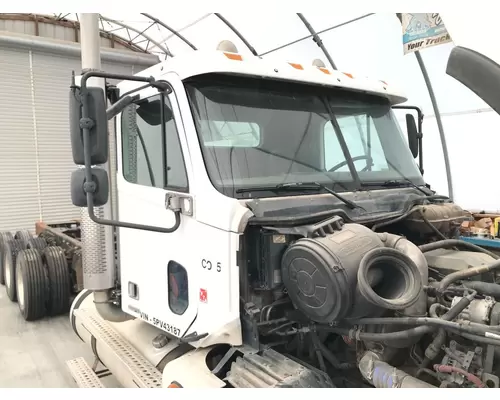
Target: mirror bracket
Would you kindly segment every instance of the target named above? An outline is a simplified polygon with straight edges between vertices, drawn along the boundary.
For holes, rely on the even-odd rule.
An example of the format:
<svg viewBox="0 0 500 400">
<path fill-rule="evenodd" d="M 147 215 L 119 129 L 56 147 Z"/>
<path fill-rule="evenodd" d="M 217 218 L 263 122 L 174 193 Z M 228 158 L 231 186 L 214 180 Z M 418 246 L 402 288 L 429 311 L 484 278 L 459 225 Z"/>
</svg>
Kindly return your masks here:
<svg viewBox="0 0 500 400">
<path fill-rule="evenodd" d="M 165 205 L 166 209 L 173 211 L 179 211 L 183 215 L 189 216 L 193 216 L 193 198 L 189 195 L 180 194 L 176 193 L 167 193 L 165 197 Z"/>
<path fill-rule="evenodd" d="M 89 88 L 86 82 L 92 77 L 127 81 L 144 82 L 149 86 L 159 87 L 163 90 L 169 84 L 165 81 L 158 82 L 152 76 L 146 77 L 109 73 L 100 71 L 90 70 L 82 75 L 80 88 L 81 102 L 81 112 L 80 125 L 82 128 L 82 135 L 84 159 L 84 171 L 86 183 L 84 186 L 87 200 L 87 209 L 90 219 L 94 222 L 98 224 L 116 227 L 150 231 L 162 233 L 171 233 L 176 231 L 180 225 L 180 216 L 182 209 L 176 206 L 175 200 L 172 204 L 174 207 L 175 222 L 172 227 L 168 228 L 138 224 L 108 219 L 100 218 L 94 213 L 95 197 L 94 191 L 97 189 L 92 185 L 93 179 L 92 175 L 91 154 L 91 129 L 94 123 L 90 117 L 90 104 Z M 170 92 L 173 89 L 169 88 Z M 176 204 L 181 204 L 181 201 Z"/>
</svg>

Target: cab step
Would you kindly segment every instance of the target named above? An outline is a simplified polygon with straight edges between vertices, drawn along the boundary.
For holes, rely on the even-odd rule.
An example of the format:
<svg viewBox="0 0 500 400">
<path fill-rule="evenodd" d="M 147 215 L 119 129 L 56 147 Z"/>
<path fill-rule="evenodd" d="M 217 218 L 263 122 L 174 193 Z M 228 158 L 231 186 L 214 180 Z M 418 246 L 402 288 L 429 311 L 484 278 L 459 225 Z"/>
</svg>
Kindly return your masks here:
<svg viewBox="0 0 500 400">
<path fill-rule="evenodd" d="M 151 388 L 162 388 L 162 375 L 160 371 L 144 357 L 130 344 L 93 310 L 79 309 L 73 312 L 78 317 L 89 332 L 95 338 L 98 347 L 107 347 L 107 354 L 113 354 L 115 361 L 121 363 L 125 369 L 129 371 L 127 382 L 119 382 L 126 387 Z"/>
<path fill-rule="evenodd" d="M 105 388 L 97 375 L 88 364 L 83 357 L 79 357 L 72 360 L 68 360 L 66 363 L 71 375 L 79 388 Z"/>
</svg>

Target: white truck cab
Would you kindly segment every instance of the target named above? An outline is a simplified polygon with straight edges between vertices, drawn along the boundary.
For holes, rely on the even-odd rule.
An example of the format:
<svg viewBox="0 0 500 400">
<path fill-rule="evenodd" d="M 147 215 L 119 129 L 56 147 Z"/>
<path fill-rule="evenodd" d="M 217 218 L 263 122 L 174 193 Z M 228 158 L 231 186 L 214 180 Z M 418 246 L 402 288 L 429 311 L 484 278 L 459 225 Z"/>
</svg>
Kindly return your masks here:
<svg viewBox="0 0 500 400">
<path fill-rule="evenodd" d="M 86 166 L 72 174 L 72 197 L 75 205 L 86 208 L 91 219 L 88 230 L 82 229 L 83 244 L 99 224 L 116 230 L 117 263 L 103 267 L 94 247 L 84 252 L 85 289 L 72 304 L 71 320 L 76 333 L 91 346 L 97 357 L 126 387 L 327 387 L 369 384 L 378 387 L 432 387 L 436 385 L 390 366 L 395 354 L 425 342 L 419 340 L 431 331 L 397 331 L 384 325 L 379 331 L 354 330 L 358 324 L 373 324 L 387 316 L 397 318 L 419 318 L 428 315 L 429 289 L 432 268 L 443 269 L 444 255 L 428 258 L 429 246 L 449 248 L 458 227 L 470 215 L 445 197 L 435 194 L 425 184 L 416 160 L 421 149 L 420 128 L 411 115 L 407 116 L 409 146 L 404 139 L 392 110 L 407 100 L 398 89 L 385 82 L 329 69 L 316 60 L 311 66 L 241 55 L 225 41 L 217 51 L 193 53 L 173 58 L 129 78 L 93 71 L 84 74 L 81 85 L 72 87 L 72 134 L 74 163 Z M 111 108 L 106 112 L 103 89 L 86 86 L 91 77 L 120 79 Z M 108 186 L 108 173 L 99 166 L 116 150 L 116 165 Z M 106 125 L 109 118 L 115 118 L 116 147 L 109 144 Z M 104 218 L 98 207 L 115 203 L 114 219 Z M 339 361 L 334 349 L 342 345 L 351 358 Z M 394 380 L 374 379 L 373 367 Z M 467 258 L 468 251 L 450 250 L 458 257 Z M 356 341 L 362 342 L 363 353 L 358 353 Z"/>
</svg>

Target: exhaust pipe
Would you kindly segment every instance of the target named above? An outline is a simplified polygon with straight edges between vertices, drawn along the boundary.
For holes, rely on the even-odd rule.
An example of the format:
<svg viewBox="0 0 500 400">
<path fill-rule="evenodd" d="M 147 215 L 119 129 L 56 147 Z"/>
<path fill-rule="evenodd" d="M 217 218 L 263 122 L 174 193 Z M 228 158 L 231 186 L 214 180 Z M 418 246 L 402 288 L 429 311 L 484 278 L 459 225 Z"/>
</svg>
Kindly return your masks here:
<svg viewBox="0 0 500 400">
<path fill-rule="evenodd" d="M 382 360 L 380 356 L 373 352 L 369 351 L 364 354 L 359 363 L 358 368 L 364 378 L 376 388 L 436 388 L 436 387 L 425 382 L 410 375 L 405 372 L 394 367 Z"/>
</svg>

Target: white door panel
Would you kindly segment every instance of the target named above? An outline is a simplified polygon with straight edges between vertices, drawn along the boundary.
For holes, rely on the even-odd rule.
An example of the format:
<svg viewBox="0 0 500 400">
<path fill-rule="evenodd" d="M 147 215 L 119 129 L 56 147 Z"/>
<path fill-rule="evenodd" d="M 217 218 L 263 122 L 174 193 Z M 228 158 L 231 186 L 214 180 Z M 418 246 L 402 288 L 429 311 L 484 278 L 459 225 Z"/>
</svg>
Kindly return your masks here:
<svg viewBox="0 0 500 400">
<path fill-rule="evenodd" d="M 180 227 L 174 233 L 160 233 L 140 230 L 120 228 L 120 262 L 122 293 L 122 307 L 124 311 L 141 318 L 173 335 L 181 337 L 188 333 L 211 334 L 216 331 L 224 337 L 221 327 L 239 320 L 239 271 L 236 261 L 236 252 L 238 245 L 238 234 L 197 221 L 197 202 L 203 203 L 223 220 L 231 220 L 224 224 L 229 227 L 235 224 L 234 217 L 239 221 L 242 207 L 234 199 L 229 207 L 224 202 L 225 198 L 213 190 L 206 190 L 206 171 L 199 169 L 201 158 L 199 144 L 191 138 L 188 142 L 185 132 L 184 123 L 189 114 L 181 117 L 176 92 L 168 96 L 175 121 L 166 123 L 167 137 L 168 184 L 165 190 L 163 186 L 163 165 L 161 127 L 143 123 L 149 117 L 138 117 L 137 124 L 148 152 L 147 159 L 141 148 L 141 140 L 137 137 L 137 157 L 133 159 L 130 144 L 123 147 L 122 138 L 122 128 L 130 130 L 132 125 L 127 120 L 117 121 L 118 155 L 117 180 L 119 219 L 127 222 L 169 228 L 175 224 L 175 213 L 166 209 L 165 196 L 170 192 L 193 198 L 193 215 L 181 215 Z M 178 282 L 169 281 L 168 267 L 177 268 L 177 263 L 186 270 L 188 279 L 187 286 L 188 302 L 170 302 L 169 294 L 182 290 Z M 186 100 L 181 82 L 173 82 L 173 88 L 181 98 L 180 102 L 185 106 Z M 140 93 L 141 99 L 150 102 L 158 91 L 150 88 Z M 138 298 L 129 295 L 129 282 L 138 286 Z M 231 341 L 238 345 L 240 338 L 239 331 Z M 187 181 L 189 190 L 181 188 Z"/>
</svg>

